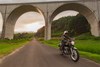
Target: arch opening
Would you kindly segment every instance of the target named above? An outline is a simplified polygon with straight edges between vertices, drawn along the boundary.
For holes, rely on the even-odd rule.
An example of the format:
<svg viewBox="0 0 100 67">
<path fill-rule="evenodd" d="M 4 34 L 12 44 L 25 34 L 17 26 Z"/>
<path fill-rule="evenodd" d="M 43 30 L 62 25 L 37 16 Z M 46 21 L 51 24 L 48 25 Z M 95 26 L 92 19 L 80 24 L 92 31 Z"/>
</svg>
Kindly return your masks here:
<svg viewBox="0 0 100 67">
<path fill-rule="evenodd" d="M 58 14 L 53 20 L 51 28 L 52 30 L 52 37 L 57 37 L 62 35 L 65 30 L 69 31 L 69 34 L 71 37 L 80 35 L 84 33 L 86 33 L 90 34 L 90 25 L 87 20 L 83 15 L 79 14 L 80 13 L 75 11 L 69 10 L 67 11 L 65 11 Z"/>
<path fill-rule="evenodd" d="M 79 14 L 83 15 L 87 20 L 90 25 L 91 34 L 95 36 L 99 36 L 99 32 L 98 29 L 99 31 L 98 26 L 98 22 L 95 16 L 95 15 L 92 10 L 91 10 L 87 7 L 82 4 L 74 3 L 70 3 L 62 5 L 55 10 L 50 17 L 50 22 L 52 22 L 55 17 L 60 13 L 64 11 L 70 10 L 79 12 Z"/>
<path fill-rule="evenodd" d="M 5 33 L 7 34 L 5 34 L 5 38 L 13 39 L 13 37 L 15 25 L 19 17 L 28 12 L 34 12 L 38 13 L 43 16 L 44 19 L 44 16 L 44 15 L 42 11 L 38 8 L 34 6 L 30 5 L 23 5 L 19 7 L 18 7 L 12 11 L 10 15 L 8 17 L 6 21 L 6 26 L 7 24 L 6 29 L 6 31 L 9 31 Z M 45 21 L 46 20 L 44 20 L 44 21 Z M 8 30 L 8 28 L 9 28 L 9 29 Z"/>
<path fill-rule="evenodd" d="M 28 32 L 32 32 L 36 33 L 38 29 L 39 29 L 45 25 L 43 16 L 36 12 L 27 12 L 25 13 L 19 17 L 17 21 L 16 20 L 15 30 L 14 28 L 14 33 Z M 37 17 L 38 17 L 38 18 L 37 19 Z"/>
</svg>

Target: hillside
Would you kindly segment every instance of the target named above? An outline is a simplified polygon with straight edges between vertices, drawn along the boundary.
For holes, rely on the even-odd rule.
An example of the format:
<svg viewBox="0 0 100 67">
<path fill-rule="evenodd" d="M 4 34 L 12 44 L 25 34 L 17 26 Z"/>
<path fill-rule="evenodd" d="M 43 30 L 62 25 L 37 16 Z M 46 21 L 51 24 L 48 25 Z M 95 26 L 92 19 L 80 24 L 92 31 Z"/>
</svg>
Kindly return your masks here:
<svg viewBox="0 0 100 67">
<path fill-rule="evenodd" d="M 56 37 L 62 35 L 63 31 L 68 30 L 70 35 L 72 36 L 76 36 L 82 34 L 83 33 L 90 32 L 90 24 L 89 26 L 88 22 L 85 17 L 79 14 L 75 16 L 70 16 L 59 18 L 58 20 L 54 20 L 52 23 L 52 36 Z M 44 28 L 46 27 L 41 27 L 43 28 L 40 28 L 36 34 L 36 36 L 43 37 L 44 35 Z"/>
</svg>

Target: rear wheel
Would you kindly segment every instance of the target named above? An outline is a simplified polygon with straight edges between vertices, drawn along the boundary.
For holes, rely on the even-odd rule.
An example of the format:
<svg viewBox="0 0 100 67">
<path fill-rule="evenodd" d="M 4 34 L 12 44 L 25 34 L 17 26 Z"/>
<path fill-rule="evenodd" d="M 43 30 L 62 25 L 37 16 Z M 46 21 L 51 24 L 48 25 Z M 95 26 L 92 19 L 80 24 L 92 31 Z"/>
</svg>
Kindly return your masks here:
<svg viewBox="0 0 100 67">
<path fill-rule="evenodd" d="M 79 51 L 78 53 L 77 49 L 73 49 L 71 53 L 71 59 L 75 62 L 77 62 L 79 59 Z"/>
</svg>

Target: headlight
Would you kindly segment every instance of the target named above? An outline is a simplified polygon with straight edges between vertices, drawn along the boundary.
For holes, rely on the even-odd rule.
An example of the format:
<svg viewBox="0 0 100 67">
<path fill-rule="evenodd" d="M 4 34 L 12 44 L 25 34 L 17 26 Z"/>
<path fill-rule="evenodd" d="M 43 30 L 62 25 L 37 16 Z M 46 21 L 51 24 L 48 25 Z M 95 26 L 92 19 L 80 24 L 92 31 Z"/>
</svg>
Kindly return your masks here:
<svg viewBox="0 0 100 67">
<path fill-rule="evenodd" d="M 76 43 L 73 41 L 70 43 L 73 45 Z"/>
</svg>

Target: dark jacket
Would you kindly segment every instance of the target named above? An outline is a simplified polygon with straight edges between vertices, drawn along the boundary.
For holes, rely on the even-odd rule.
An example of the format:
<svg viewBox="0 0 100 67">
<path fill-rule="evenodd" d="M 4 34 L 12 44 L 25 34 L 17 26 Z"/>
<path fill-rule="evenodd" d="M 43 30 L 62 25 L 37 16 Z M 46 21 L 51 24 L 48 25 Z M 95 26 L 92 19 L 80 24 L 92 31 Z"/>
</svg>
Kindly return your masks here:
<svg viewBox="0 0 100 67">
<path fill-rule="evenodd" d="M 62 35 L 62 44 L 63 44 L 67 43 L 68 39 L 69 39 L 71 38 L 67 35 Z"/>
</svg>

